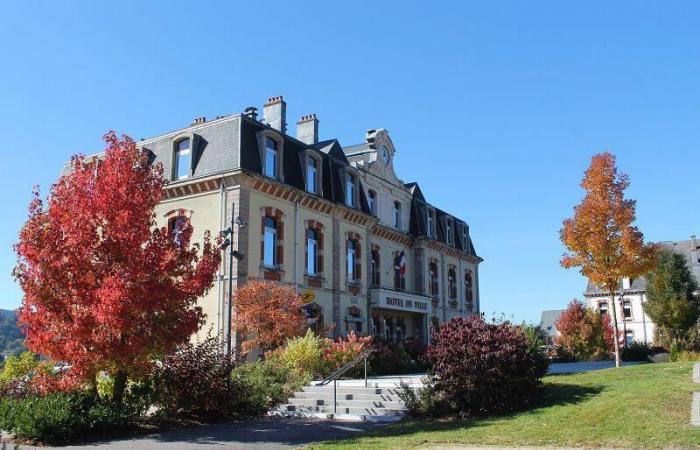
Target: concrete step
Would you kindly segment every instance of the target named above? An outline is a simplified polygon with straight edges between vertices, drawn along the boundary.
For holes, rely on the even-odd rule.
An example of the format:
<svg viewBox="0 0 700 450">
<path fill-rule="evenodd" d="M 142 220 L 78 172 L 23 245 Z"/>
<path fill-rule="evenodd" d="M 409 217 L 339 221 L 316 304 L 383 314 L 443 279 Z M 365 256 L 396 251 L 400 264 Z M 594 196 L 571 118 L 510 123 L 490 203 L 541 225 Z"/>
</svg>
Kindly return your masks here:
<svg viewBox="0 0 700 450">
<path fill-rule="evenodd" d="M 343 393 L 339 392 L 336 397 L 338 401 L 353 400 L 373 401 L 378 400 L 392 402 L 398 402 L 402 401 L 400 396 L 395 394 L 363 394 Z M 320 399 L 328 401 L 332 401 L 334 397 L 333 392 L 325 393 L 327 392 L 320 393 L 304 391 L 299 391 L 294 394 L 294 399 Z"/>
<path fill-rule="evenodd" d="M 339 405 L 335 411 L 332 405 L 310 406 L 303 406 L 292 404 L 285 404 L 280 406 L 276 409 L 281 412 L 323 413 L 328 414 L 370 415 L 372 416 L 393 415 L 402 415 L 406 413 L 406 408 L 389 408 L 355 407 L 343 405 Z"/>
<path fill-rule="evenodd" d="M 382 415 L 378 416 L 358 414 L 338 414 L 314 412 L 288 411 L 282 411 L 274 410 L 267 414 L 272 416 L 291 417 L 316 418 L 320 419 L 353 422 L 380 422 L 384 423 L 400 421 L 404 415 Z"/>
<path fill-rule="evenodd" d="M 357 400 L 338 399 L 338 403 L 339 407 L 368 408 L 375 408 L 404 409 L 406 405 L 401 401 L 386 401 L 379 399 Z M 289 404 L 299 406 L 325 406 L 332 407 L 333 403 L 333 397 L 327 399 L 311 398 L 293 398 L 289 400 Z"/>
<path fill-rule="evenodd" d="M 336 389 L 337 394 L 367 394 L 390 395 L 397 395 L 402 389 L 396 388 L 349 387 L 344 387 L 338 386 Z M 324 386 L 305 386 L 302 391 L 315 394 L 333 394 L 334 388 L 332 384 Z"/>
</svg>

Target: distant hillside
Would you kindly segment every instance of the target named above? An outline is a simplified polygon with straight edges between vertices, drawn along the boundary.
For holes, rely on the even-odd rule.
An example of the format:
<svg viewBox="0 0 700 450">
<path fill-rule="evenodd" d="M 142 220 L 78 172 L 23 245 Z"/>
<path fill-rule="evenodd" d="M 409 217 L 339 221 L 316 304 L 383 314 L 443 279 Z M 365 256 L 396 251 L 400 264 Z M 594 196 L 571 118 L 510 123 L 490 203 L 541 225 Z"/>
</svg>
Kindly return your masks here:
<svg viewBox="0 0 700 450">
<path fill-rule="evenodd" d="M 16 311 L 0 309 L 0 354 L 3 360 L 6 355 L 21 353 L 20 352 L 25 350 L 23 343 L 24 336 L 16 324 Z"/>
</svg>

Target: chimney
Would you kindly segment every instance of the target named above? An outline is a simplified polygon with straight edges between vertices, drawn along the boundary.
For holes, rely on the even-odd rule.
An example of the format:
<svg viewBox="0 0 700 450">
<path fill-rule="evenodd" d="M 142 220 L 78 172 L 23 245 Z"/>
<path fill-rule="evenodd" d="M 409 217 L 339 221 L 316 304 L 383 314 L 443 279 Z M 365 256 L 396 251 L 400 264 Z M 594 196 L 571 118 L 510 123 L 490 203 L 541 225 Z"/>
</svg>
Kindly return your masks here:
<svg viewBox="0 0 700 450">
<path fill-rule="evenodd" d="M 282 96 L 276 96 L 268 99 L 263 108 L 263 117 L 265 122 L 271 127 L 283 133 L 286 133 L 286 102 L 284 101 Z"/>
<path fill-rule="evenodd" d="M 253 106 L 248 106 L 244 111 L 244 115 L 254 120 L 257 120 L 257 108 Z"/>
<path fill-rule="evenodd" d="M 309 145 L 314 144 L 318 142 L 318 133 L 319 121 L 314 113 L 302 116 L 297 123 L 297 139 Z"/>
<path fill-rule="evenodd" d="M 198 117 L 193 120 L 190 126 L 206 123 L 206 117 L 202 116 L 203 117 Z"/>
</svg>

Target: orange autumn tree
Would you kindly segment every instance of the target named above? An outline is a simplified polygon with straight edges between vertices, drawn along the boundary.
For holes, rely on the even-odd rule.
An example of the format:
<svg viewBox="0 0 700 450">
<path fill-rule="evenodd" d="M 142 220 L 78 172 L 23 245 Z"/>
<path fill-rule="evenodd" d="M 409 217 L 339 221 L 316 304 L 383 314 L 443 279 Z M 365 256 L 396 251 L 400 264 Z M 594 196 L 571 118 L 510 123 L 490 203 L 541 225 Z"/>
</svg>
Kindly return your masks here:
<svg viewBox="0 0 700 450">
<path fill-rule="evenodd" d="M 30 350 L 70 365 L 65 381 L 69 383 L 86 382 L 96 387 L 96 374 L 106 370 L 114 379 L 114 400 L 120 401 L 129 377 L 146 373 L 155 358 L 171 352 L 199 329 L 204 319 L 203 311 L 196 305 L 197 299 L 209 290 L 220 261 L 220 251 L 205 232 L 202 245 L 190 245 L 193 229 L 187 220 L 181 222 L 173 234 L 155 224 L 155 207 L 163 197 L 165 181 L 162 176 L 162 166 L 149 164 L 148 156 L 128 137 L 118 138 L 112 131 L 104 136 L 107 145 L 103 158 L 87 158 L 80 155 L 72 157 L 70 170 L 53 185 L 45 203 L 36 192 L 29 208 L 29 217 L 22 229 L 15 248 L 18 258 L 14 274 L 24 293 L 18 321 L 26 335 L 25 344 Z"/>
<path fill-rule="evenodd" d="M 251 278 L 242 286 L 235 291 L 233 328 L 245 339 L 242 348 L 245 353 L 257 348 L 263 353 L 273 349 L 285 343 L 288 338 L 300 335 L 307 321 L 306 316 L 303 311 L 303 301 L 293 285 L 286 285 Z"/>
<path fill-rule="evenodd" d="M 615 293 L 620 289 L 623 278 L 633 278 L 643 275 L 653 264 L 655 247 L 644 243 L 643 234 L 633 224 L 635 217 L 635 201 L 624 197 L 624 192 L 629 184 L 628 176 L 617 171 L 614 155 L 608 152 L 594 155 L 581 183 L 581 187 L 586 191 L 584 198 L 574 209 L 574 216 L 564 221 L 560 234 L 561 240 L 568 250 L 560 261 L 564 268 L 579 267 L 582 274 L 608 293 L 611 301 L 612 323 L 615 340 L 613 338 L 616 367 L 620 367 L 620 356 Z"/>
</svg>

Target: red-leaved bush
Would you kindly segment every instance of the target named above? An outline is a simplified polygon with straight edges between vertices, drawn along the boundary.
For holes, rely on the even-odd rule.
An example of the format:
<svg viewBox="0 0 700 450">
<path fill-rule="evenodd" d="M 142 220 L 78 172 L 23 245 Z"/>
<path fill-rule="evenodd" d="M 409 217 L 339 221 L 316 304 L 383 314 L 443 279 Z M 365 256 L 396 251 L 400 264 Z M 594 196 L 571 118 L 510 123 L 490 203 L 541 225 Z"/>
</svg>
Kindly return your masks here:
<svg viewBox="0 0 700 450">
<path fill-rule="evenodd" d="M 235 366 L 233 360 L 222 351 L 219 343 L 215 337 L 211 337 L 201 342 L 184 344 L 177 352 L 164 358 L 161 366 L 154 371 L 153 378 L 158 404 L 169 417 L 192 418 L 207 420 L 225 417 L 237 412 L 235 406 L 237 399 L 235 387 L 230 381 L 231 372 Z"/>
<path fill-rule="evenodd" d="M 476 316 L 466 318 L 455 318 L 443 325 L 433 333 L 432 343 L 427 349 L 425 358 L 432 366 L 432 373 L 435 379 L 434 387 L 453 408 L 462 415 L 474 416 L 504 412 L 521 408 L 529 403 L 536 393 L 545 370 L 530 351 L 528 339 L 521 328 L 505 323 L 488 323 Z"/>
<path fill-rule="evenodd" d="M 351 361 L 357 356 L 365 350 L 372 347 L 373 337 L 369 336 L 358 337 L 352 330 L 346 337 L 340 337 L 335 340 L 326 339 L 326 347 L 323 349 L 325 364 L 329 372 L 331 372 L 341 367 Z"/>
</svg>

